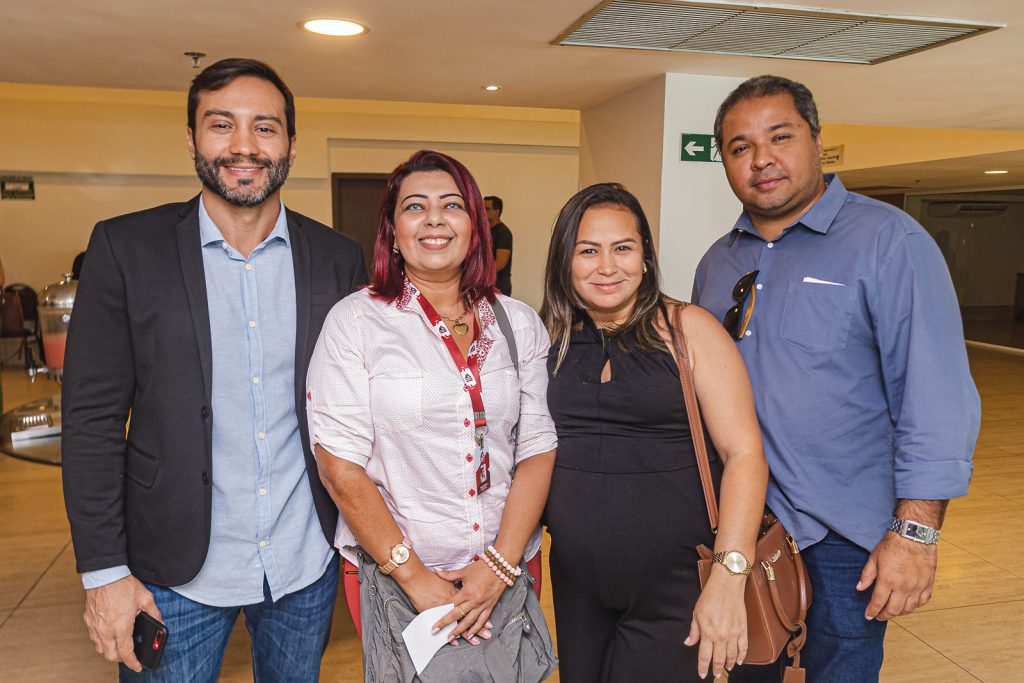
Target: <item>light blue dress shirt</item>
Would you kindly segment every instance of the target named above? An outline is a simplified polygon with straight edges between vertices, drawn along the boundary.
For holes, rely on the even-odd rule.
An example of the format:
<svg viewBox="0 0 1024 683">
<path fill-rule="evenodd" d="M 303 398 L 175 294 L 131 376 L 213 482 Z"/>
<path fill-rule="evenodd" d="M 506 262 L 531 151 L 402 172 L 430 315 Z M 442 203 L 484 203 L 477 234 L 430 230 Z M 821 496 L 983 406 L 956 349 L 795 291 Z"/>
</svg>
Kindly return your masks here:
<svg viewBox="0 0 1024 683">
<path fill-rule="evenodd" d="M 212 339 L 212 441 L 213 451 L 211 537 L 206 561 L 195 579 L 173 590 L 190 599 L 210 606 L 237 606 L 264 601 L 264 577 L 274 600 L 312 584 L 323 575 L 334 553 L 320 527 L 308 481 L 295 406 L 295 364 L 296 302 L 294 269 L 285 211 L 283 204 L 271 234 L 246 258 L 227 243 L 200 200 L 199 219 Z M 86 588 L 96 587 L 129 575 L 125 566 L 83 574 Z"/>
<path fill-rule="evenodd" d="M 980 423 L 980 401 L 969 370 L 957 300 L 945 262 L 934 240 L 911 217 L 891 206 L 847 191 L 836 176 L 826 176 L 828 189 L 809 211 L 772 242 L 762 238 L 744 211 L 731 232 L 717 241 L 698 264 L 692 299 L 721 319 L 736 302 L 731 296 L 736 283 L 746 272 L 759 270 L 748 334 L 737 343 L 750 375 L 771 473 L 766 501 L 803 548 L 821 540 L 830 529 L 870 551 L 883 536 L 893 516 L 896 499 L 942 500 L 965 495 L 972 470 L 971 458 Z"/>
</svg>

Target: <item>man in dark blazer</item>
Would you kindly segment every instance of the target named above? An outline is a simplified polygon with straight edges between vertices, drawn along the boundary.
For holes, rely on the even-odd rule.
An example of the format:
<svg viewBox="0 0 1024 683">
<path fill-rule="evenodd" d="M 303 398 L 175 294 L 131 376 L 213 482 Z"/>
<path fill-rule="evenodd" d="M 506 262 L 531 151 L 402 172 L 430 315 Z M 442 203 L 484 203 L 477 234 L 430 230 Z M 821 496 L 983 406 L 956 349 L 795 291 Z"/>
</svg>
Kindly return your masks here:
<svg viewBox="0 0 1024 683">
<path fill-rule="evenodd" d="M 324 319 L 332 305 L 367 281 L 361 251 L 355 243 L 313 220 L 284 209 L 279 193 L 296 154 L 294 102 L 290 91 L 270 67 L 254 60 L 230 59 L 211 65 L 196 77 L 189 92 L 187 143 L 204 189 L 193 199 L 99 222 L 92 235 L 71 321 L 63 387 L 63 467 L 65 497 L 77 561 L 86 589 L 85 621 L 96 650 L 120 665 L 122 680 L 216 681 L 226 641 L 240 609 L 245 610 L 257 680 L 316 680 L 335 601 L 338 571 L 333 542 L 338 513 L 319 479 L 309 443 L 305 414 L 305 372 Z M 160 667 L 144 672 L 133 652 L 132 629 L 140 610 L 166 623 L 169 633 Z"/>
</svg>

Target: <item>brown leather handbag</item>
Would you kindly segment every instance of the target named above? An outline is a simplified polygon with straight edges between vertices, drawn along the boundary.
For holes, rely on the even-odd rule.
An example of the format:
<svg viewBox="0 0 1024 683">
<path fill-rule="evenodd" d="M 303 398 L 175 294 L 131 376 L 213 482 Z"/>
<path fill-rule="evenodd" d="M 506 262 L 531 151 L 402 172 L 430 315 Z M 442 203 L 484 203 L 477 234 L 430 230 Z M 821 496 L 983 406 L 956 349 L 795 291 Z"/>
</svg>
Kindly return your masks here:
<svg viewBox="0 0 1024 683">
<path fill-rule="evenodd" d="M 805 566 L 795 541 L 773 514 L 766 510 L 756 544 L 752 570 L 747 579 L 744 596 L 747 618 L 748 648 L 744 663 L 767 665 L 778 660 L 784 648 L 793 659 L 793 665 L 786 668 L 784 683 L 803 683 L 806 673 L 800 666 L 800 651 L 806 639 L 805 615 L 813 597 Z M 681 314 L 687 303 L 680 303 L 674 313 L 672 339 L 711 528 L 717 534 L 719 514 L 700 414 L 681 323 Z M 713 550 L 701 544 L 697 549 L 699 555 L 698 570 L 702 586 L 706 583 L 712 564 Z"/>
</svg>

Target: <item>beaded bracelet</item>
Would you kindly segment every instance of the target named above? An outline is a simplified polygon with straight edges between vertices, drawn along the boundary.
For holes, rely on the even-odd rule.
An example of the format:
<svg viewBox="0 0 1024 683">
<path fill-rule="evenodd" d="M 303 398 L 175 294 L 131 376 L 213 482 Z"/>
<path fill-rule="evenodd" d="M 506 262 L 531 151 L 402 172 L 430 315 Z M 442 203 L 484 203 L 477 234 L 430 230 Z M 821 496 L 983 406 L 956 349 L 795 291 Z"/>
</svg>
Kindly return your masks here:
<svg viewBox="0 0 1024 683">
<path fill-rule="evenodd" d="M 498 577 L 502 581 L 508 586 L 510 587 L 514 584 L 514 579 L 505 573 L 505 571 L 493 562 L 489 553 L 486 552 L 481 558 L 485 563 Z"/>
<path fill-rule="evenodd" d="M 493 545 L 489 545 L 486 550 L 491 553 L 494 559 L 510 573 L 515 577 L 519 577 L 522 573 L 521 567 L 517 566 L 513 567 L 495 548 Z"/>
</svg>

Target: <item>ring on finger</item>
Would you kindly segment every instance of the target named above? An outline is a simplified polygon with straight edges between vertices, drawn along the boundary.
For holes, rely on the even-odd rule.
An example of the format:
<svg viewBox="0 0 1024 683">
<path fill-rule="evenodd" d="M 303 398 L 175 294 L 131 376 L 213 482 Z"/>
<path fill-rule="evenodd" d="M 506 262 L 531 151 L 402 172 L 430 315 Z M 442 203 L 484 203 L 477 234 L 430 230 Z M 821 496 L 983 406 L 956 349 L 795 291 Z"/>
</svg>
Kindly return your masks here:
<svg viewBox="0 0 1024 683">
<path fill-rule="evenodd" d="M 464 618 L 467 616 L 467 612 L 459 605 L 455 605 L 456 609 L 458 609 L 462 617 Z"/>
</svg>

